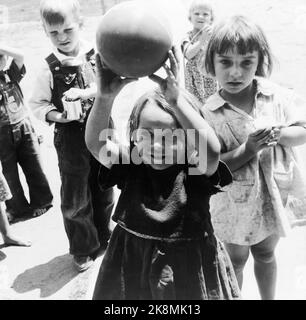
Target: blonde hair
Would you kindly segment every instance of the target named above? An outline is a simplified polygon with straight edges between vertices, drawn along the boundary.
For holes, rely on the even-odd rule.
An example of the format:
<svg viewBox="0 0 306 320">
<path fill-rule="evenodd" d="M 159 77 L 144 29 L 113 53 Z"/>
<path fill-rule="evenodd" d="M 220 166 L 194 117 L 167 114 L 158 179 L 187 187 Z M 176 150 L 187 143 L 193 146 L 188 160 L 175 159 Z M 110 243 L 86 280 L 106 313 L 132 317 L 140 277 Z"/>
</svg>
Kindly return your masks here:
<svg viewBox="0 0 306 320">
<path fill-rule="evenodd" d="M 211 16 L 211 22 L 213 22 L 215 18 L 213 5 L 212 4 L 209 0 L 193 0 L 190 5 L 189 8 L 188 14 L 188 18 L 189 20 L 191 19 L 191 15 L 194 9 L 200 7 L 205 7 L 210 10 Z"/>
<path fill-rule="evenodd" d="M 80 4 L 78 0 L 40 0 L 40 15 L 43 22 L 51 25 L 62 24 L 66 21 L 67 14 L 72 13 L 74 17 L 77 22 L 81 23 L 82 20 L 81 15 L 81 9 Z"/>
</svg>

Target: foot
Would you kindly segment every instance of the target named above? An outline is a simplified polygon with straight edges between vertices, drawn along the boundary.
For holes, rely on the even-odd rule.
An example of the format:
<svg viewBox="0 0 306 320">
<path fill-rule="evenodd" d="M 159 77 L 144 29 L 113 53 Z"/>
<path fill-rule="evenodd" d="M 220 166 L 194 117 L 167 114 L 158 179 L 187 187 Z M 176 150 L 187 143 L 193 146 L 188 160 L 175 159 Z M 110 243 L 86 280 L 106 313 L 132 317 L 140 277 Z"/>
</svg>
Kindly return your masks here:
<svg viewBox="0 0 306 320">
<path fill-rule="evenodd" d="M 85 271 L 92 266 L 93 262 L 92 258 L 88 256 L 74 256 L 74 265 L 75 265 L 78 272 L 82 272 Z"/>
<path fill-rule="evenodd" d="M 12 246 L 22 246 L 29 247 L 33 244 L 30 241 L 21 239 L 13 235 L 6 235 L 8 236 L 3 236 L 4 244 Z"/>
</svg>

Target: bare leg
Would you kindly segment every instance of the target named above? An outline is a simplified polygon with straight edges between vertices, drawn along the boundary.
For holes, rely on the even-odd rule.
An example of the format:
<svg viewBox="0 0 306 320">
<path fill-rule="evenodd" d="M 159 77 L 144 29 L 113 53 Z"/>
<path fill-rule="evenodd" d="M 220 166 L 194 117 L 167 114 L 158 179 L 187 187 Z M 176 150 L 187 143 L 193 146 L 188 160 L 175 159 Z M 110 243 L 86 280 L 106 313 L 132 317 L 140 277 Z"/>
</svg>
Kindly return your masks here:
<svg viewBox="0 0 306 320">
<path fill-rule="evenodd" d="M 31 246 L 31 242 L 20 239 L 12 234 L 11 230 L 6 214 L 4 204 L 3 202 L 0 202 L 0 231 L 2 235 L 5 244 L 9 245 L 22 246 Z"/>
<path fill-rule="evenodd" d="M 273 300 L 275 296 L 276 283 L 277 271 L 277 266 L 275 257 L 274 252 L 276 246 L 279 240 L 279 237 L 275 235 L 272 235 L 261 242 L 251 247 L 251 251 L 254 258 L 254 270 L 257 282 L 262 300 Z"/>
<path fill-rule="evenodd" d="M 237 245 L 235 244 L 225 243 L 225 246 L 228 253 L 231 259 L 240 290 L 241 290 L 243 282 L 243 270 L 249 256 L 249 246 Z"/>
</svg>

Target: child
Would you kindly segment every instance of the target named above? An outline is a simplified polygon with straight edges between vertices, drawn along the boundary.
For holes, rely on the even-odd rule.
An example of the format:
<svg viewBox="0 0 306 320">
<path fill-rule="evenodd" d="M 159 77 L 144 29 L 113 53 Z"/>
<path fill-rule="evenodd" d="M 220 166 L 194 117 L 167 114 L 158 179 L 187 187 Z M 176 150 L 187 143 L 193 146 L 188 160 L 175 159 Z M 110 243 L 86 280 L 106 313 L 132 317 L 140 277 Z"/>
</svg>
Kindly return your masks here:
<svg viewBox="0 0 306 320">
<path fill-rule="evenodd" d="M 0 44 L 0 149 L 0 159 L 2 162 L 3 172 L 13 196 L 11 199 L 6 202 L 7 208 L 12 218 L 23 218 L 29 215 L 36 217 L 41 215 L 47 211 L 52 205 L 53 197 L 47 180 L 42 168 L 38 139 L 29 117 L 28 111 L 23 100 L 23 95 L 19 83 L 25 74 L 26 71 L 23 63 L 24 59 L 22 53 L 13 48 Z M 26 198 L 20 180 L 18 172 L 18 164 L 20 165 L 25 175 L 29 189 L 30 205 Z M 9 64 L 8 58 L 12 58 Z"/>
<path fill-rule="evenodd" d="M 268 77 L 272 69 L 272 59 L 269 45 L 261 28 L 242 16 L 235 16 L 230 19 L 222 22 L 215 28 L 208 45 L 206 57 L 206 70 L 216 78 L 222 89 L 208 100 L 202 111 L 205 118 L 215 130 L 221 144 L 221 158 L 229 167 L 233 173 L 233 183 L 226 191 L 211 198 L 212 220 L 216 233 L 225 244 L 231 258 L 240 287 L 243 279 L 243 269 L 251 250 L 255 263 L 255 274 L 262 299 L 273 299 L 275 295 L 276 273 L 276 264 L 274 252 L 280 236 L 284 235 L 288 225 L 283 208 L 294 205 L 294 201 L 306 196 L 293 188 L 300 178 L 295 173 L 294 153 L 291 147 L 300 145 L 306 142 L 306 105 L 300 103 L 293 93 L 270 82 L 262 77 Z M 300 191 L 305 192 L 305 187 Z"/>
<path fill-rule="evenodd" d="M 9 200 L 12 196 L 4 176 L 3 177 L 1 162 L 0 163 L 0 234 L 1 232 L 3 238 L 4 244 L 8 245 L 23 246 L 27 246 L 25 247 L 31 246 L 31 242 L 22 240 L 15 236 L 10 229 L 9 223 L 6 215 L 4 201 L 5 201 Z"/>
<path fill-rule="evenodd" d="M 186 38 L 182 42 L 181 48 L 184 56 L 187 60 L 185 71 L 185 88 L 194 95 L 204 104 L 208 97 L 215 93 L 217 90 L 217 81 L 209 75 L 202 73 L 201 68 L 205 56 L 205 52 L 212 28 L 211 26 L 214 20 L 214 13 L 211 4 L 205 0 L 193 0 L 189 9 L 189 20 L 193 26 L 193 30 L 189 31 Z"/>
<path fill-rule="evenodd" d="M 130 146 L 128 150 L 105 137 L 112 137 L 109 124 L 110 115 L 115 97 L 123 87 L 134 79 L 122 79 L 107 69 L 103 69 L 99 57 L 96 57 L 98 90 L 97 96 L 86 127 L 86 142 L 91 153 L 103 164 L 100 179 L 101 187 L 117 186 L 122 190 L 114 216 L 117 225 L 114 230 L 99 273 L 94 292 L 94 299 L 134 299 L 231 299 L 239 297 L 239 290 L 229 260 L 220 244 L 215 238 L 211 224 L 208 203 L 211 194 L 220 191 L 217 186 L 229 183 L 231 179 L 229 172 L 223 164 L 219 164 L 219 143 L 213 131 L 199 115 L 192 98 L 180 89 L 176 80 L 178 72 L 178 63 L 174 54 L 170 50 L 171 69 L 165 65 L 168 78 L 164 80 L 155 75 L 149 77 L 160 85 L 161 89 L 148 92 L 137 101 L 130 118 Z M 205 137 L 206 151 L 202 164 L 207 163 L 207 166 L 195 165 L 193 169 L 197 169 L 197 175 L 189 173 L 192 165 L 186 162 L 188 155 L 200 150 L 196 141 L 190 142 L 190 149 L 188 153 L 184 143 L 185 134 L 189 128 L 201 142 Z M 165 131 L 169 134 L 165 139 L 169 144 L 162 143 L 161 136 Z M 174 137 L 175 130 L 180 130 L 184 135 Z"/>
<path fill-rule="evenodd" d="M 80 30 L 82 22 L 80 14 L 80 6 L 78 0 L 43 0 L 40 4 L 40 12 L 46 34 L 50 39 L 55 48 L 53 52 L 46 58 L 46 62 L 37 79 L 30 102 L 30 106 L 37 118 L 50 124 L 55 122 L 54 137 L 54 144 L 57 152 L 61 181 L 61 209 L 63 214 L 65 229 L 70 243 L 70 252 L 74 257 L 74 262 L 78 271 L 84 271 L 90 267 L 98 251 L 106 246 L 110 233 L 108 226 L 113 204 L 113 193 L 112 189 L 102 192 L 98 185 L 97 178 L 100 165 L 90 154 L 85 145 L 85 125 L 96 91 L 93 56 L 94 51 L 90 45 L 80 39 Z"/>
</svg>

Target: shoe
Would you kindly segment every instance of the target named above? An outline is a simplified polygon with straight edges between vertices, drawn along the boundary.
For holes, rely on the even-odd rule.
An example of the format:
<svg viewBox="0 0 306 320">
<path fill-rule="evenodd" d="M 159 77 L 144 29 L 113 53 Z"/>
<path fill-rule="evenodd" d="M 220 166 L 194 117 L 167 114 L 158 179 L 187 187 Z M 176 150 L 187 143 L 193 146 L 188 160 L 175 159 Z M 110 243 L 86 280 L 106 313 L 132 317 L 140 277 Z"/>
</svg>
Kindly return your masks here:
<svg viewBox="0 0 306 320">
<path fill-rule="evenodd" d="M 92 266 L 93 262 L 92 258 L 88 256 L 74 256 L 74 264 L 78 272 L 83 272 L 85 271 Z"/>
</svg>

